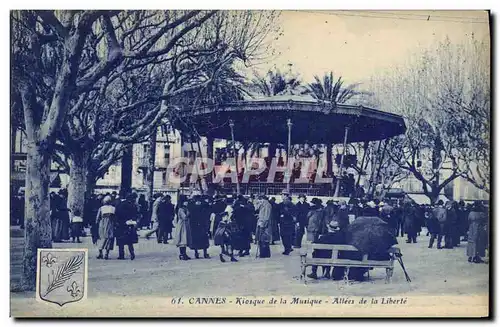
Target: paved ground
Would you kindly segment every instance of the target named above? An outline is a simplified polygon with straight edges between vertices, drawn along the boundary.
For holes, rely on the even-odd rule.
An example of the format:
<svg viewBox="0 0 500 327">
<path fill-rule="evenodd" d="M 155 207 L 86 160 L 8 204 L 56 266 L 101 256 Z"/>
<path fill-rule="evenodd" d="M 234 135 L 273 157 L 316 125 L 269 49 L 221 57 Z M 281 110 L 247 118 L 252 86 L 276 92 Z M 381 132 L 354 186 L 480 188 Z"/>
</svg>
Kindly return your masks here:
<svg viewBox="0 0 500 327">
<path fill-rule="evenodd" d="M 55 248 L 74 247 L 89 247 L 89 298 L 104 296 L 133 296 L 148 295 L 159 296 L 214 295 L 227 296 L 231 295 L 258 296 L 273 294 L 288 295 L 339 295 L 362 296 L 423 295 L 488 295 L 488 264 L 469 264 L 465 255 L 465 242 L 460 247 L 451 250 L 445 249 L 440 250 L 427 248 L 428 237 L 420 236 L 417 244 L 406 244 L 402 238 L 398 239 L 406 268 L 412 280 L 411 284 L 407 283 L 401 268 L 397 264 L 391 284 L 384 284 L 385 270 L 381 269 L 372 271 L 370 280 L 345 287 L 339 282 L 326 280 L 310 281 L 306 287 L 299 281 L 300 263 L 299 254 L 297 250 L 289 256 L 283 256 L 281 245 L 272 246 L 272 257 L 268 259 L 254 259 L 255 249 L 252 247 L 252 256 L 242 258 L 236 263 L 221 263 L 218 259 L 219 247 L 211 247 L 208 252 L 213 258 L 184 261 L 179 261 L 177 249 L 174 245 L 157 244 L 154 238 L 147 240 L 141 237 L 136 248 L 137 258 L 133 261 L 116 260 L 116 248 L 109 261 L 95 259 L 97 251 L 90 241 L 89 237 L 83 238 L 83 244 L 63 243 L 54 244 Z M 22 237 L 11 237 L 11 287 L 19 281 L 22 255 Z M 35 294 L 24 292 L 11 292 L 12 299 L 32 298 Z M 192 251 L 187 252 L 193 257 Z"/>
</svg>

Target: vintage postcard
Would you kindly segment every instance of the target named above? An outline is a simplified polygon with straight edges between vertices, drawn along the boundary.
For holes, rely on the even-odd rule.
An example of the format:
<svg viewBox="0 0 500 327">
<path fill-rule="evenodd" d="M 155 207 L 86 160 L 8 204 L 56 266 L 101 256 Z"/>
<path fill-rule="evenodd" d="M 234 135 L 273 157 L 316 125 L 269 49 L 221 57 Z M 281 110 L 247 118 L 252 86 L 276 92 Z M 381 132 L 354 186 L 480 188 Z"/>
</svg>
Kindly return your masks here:
<svg viewBox="0 0 500 327">
<path fill-rule="evenodd" d="M 490 15 L 489 11 L 290 10 L 14 10 L 10 11 L 10 151 L 10 315 L 16 318 L 53 317 L 475 317 L 490 317 L 490 184 L 491 62 Z"/>
</svg>

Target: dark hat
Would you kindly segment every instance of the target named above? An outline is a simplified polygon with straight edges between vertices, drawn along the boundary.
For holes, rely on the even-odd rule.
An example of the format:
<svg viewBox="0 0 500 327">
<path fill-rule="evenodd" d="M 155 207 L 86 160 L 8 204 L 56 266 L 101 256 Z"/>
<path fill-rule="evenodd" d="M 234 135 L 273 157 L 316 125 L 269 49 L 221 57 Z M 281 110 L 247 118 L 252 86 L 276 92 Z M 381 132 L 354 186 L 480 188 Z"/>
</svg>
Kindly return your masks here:
<svg viewBox="0 0 500 327">
<path fill-rule="evenodd" d="M 318 198 L 314 198 L 311 200 L 311 204 L 312 203 L 315 205 L 320 205 L 322 204 L 322 200 Z"/>
<path fill-rule="evenodd" d="M 306 195 L 304 194 L 299 194 L 298 198 L 300 198 L 298 199 L 302 198 L 306 199 Z"/>
<path fill-rule="evenodd" d="M 359 200 L 355 198 L 351 198 L 348 203 L 349 204 L 357 205 L 359 202 Z"/>
</svg>

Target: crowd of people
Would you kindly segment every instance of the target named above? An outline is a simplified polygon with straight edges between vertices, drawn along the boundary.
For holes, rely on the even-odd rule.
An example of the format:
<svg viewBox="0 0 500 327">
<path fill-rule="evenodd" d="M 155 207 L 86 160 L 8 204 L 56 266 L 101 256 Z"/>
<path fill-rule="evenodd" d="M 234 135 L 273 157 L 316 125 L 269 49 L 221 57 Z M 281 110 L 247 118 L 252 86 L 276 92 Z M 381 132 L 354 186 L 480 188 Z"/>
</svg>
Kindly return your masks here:
<svg viewBox="0 0 500 327">
<path fill-rule="evenodd" d="M 250 255 L 251 243 L 257 244 L 257 251 L 260 258 L 270 257 L 270 246 L 281 240 L 284 255 L 288 255 L 296 248 L 300 248 L 304 243 L 332 239 L 339 241 L 343 237 L 328 235 L 334 232 L 344 231 L 351 222 L 358 217 L 378 217 L 384 220 L 396 236 L 406 236 L 406 243 L 416 243 L 425 226 L 429 237 L 428 248 L 449 249 L 459 246 L 461 242 L 468 242 L 466 251 L 469 262 L 482 263 L 488 244 L 488 210 L 480 201 L 467 205 L 463 202 L 449 201 L 445 204 L 441 199 L 434 205 L 418 205 L 408 199 L 365 200 L 352 197 L 348 202 L 328 200 L 324 205 L 320 198 L 314 198 L 308 203 L 306 195 L 299 195 L 297 203 L 293 203 L 290 194 L 283 190 L 281 203 L 276 203 L 276 197 L 232 195 L 179 195 L 175 207 L 170 195 L 157 193 L 150 206 L 143 193 L 139 196 L 134 192 L 126 194 L 113 193 L 94 195 L 88 200 L 83 212 L 71 212 L 67 206 L 67 192 L 63 189 L 56 193 L 51 191 L 50 200 L 53 242 L 81 242 L 80 237 L 84 235 L 84 227 L 89 227 L 93 242 L 99 249 L 98 259 L 109 259 L 109 252 L 118 246 L 118 259 L 125 259 L 125 248 L 127 246 L 131 261 L 135 258 L 134 244 L 138 242 L 137 229 L 148 229 L 146 240 L 155 234 L 157 243 L 168 244 L 170 240 L 179 248 L 179 260 L 189 260 L 188 249 L 194 251 L 194 258 L 209 258 L 210 239 L 221 248 L 219 258 L 224 263 L 227 255 L 232 262 L 237 262 L 235 255 L 242 257 Z M 20 211 L 20 199 L 15 196 L 13 210 Z"/>
</svg>

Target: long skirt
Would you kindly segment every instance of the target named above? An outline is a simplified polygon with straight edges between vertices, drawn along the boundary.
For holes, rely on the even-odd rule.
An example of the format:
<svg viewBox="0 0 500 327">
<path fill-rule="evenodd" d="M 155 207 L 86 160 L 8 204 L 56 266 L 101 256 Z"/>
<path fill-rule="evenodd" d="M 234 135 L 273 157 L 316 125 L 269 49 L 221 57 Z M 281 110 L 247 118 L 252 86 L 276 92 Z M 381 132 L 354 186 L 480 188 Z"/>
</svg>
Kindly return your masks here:
<svg viewBox="0 0 500 327">
<path fill-rule="evenodd" d="M 56 242 L 60 242 L 60 241 L 69 239 L 69 230 L 64 230 L 69 227 L 64 225 L 66 225 L 63 221 L 59 219 L 55 219 L 54 221 L 53 219 L 52 230 L 53 240 Z"/>
<path fill-rule="evenodd" d="M 481 223 L 472 222 L 469 227 L 467 248 L 466 253 L 468 257 L 476 257 L 474 256 L 485 257 L 485 251 L 487 247 L 487 239 L 488 235 L 485 229 L 485 225 Z"/>
<path fill-rule="evenodd" d="M 99 249 L 100 250 L 109 251 L 113 250 L 114 246 L 114 237 L 110 237 L 112 238 L 106 238 L 97 240 L 97 245 Z"/>
<path fill-rule="evenodd" d="M 63 218 L 62 221 L 62 228 L 61 239 L 64 240 L 68 240 L 70 237 L 70 225 L 69 218 Z"/>
<path fill-rule="evenodd" d="M 82 233 L 81 234 L 83 227 L 83 223 L 79 222 L 74 222 L 72 223 L 71 224 L 71 237 L 76 238 L 76 237 L 80 237 Z"/>
<path fill-rule="evenodd" d="M 279 241 L 280 239 L 280 229 L 279 224 L 277 219 L 271 218 L 272 234 L 272 241 Z"/>
<path fill-rule="evenodd" d="M 178 247 L 187 247 L 190 243 L 191 245 L 191 233 L 189 221 L 183 220 L 185 221 L 179 221 L 176 226 L 175 228 L 174 235 L 174 244 Z"/>
<path fill-rule="evenodd" d="M 113 221 L 108 217 L 103 217 L 99 223 L 98 230 L 98 234 L 99 238 L 96 243 L 100 250 L 113 250 L 114 246 L 114 230 Z"/>
</svg>

